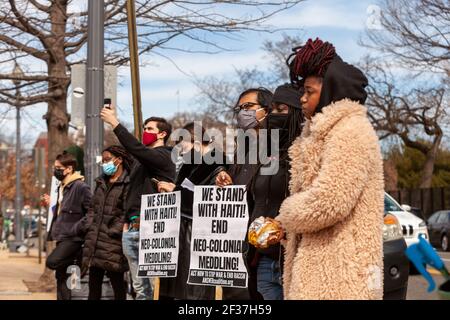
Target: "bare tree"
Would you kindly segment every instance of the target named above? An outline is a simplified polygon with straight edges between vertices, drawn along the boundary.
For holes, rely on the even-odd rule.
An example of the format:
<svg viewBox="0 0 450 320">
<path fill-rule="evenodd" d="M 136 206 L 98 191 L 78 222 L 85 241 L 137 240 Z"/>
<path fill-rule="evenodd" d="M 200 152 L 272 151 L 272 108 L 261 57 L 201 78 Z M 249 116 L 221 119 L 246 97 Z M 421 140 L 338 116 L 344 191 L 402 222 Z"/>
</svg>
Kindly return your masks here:
<svg viewBox="0 0 450 320">
<path fill-rule="evenodd" d="M 393 159 L 388 159 L 383 161 L 383 167 L 385 186 L 385 190 L 390 191 L 397 190 L 398 180 L 398 174 L 394 161 L 391 160 Z"/>
<path fill-rule="evenodd" d="M 240 93 L 249 88 L 265 87 L 269 89 L 274 90 L 277 86 L 289 81 L 289 70 L 286 65 L 286 59 L 292 51 L 293 47 L 302 43 L 301 36 L 290 36 L 284 33 L 279 41 L 265 41 L 262 48 L 265 53 L 265 58 L 269 63 L 263 67 L 255 65 L 240 69 L 235 68 L 235 76 L 231 78 L 226 76 L 221 78 L 213 76 L 200 79 L 195 79 L 195 83 L 199 91 L 199 97 L 197 102 L 201 105 L 205 105 L 205 110 L 209 113 L 213 114 L 221 120 L 229 123 L 233 118 L 233 108 Z"/>
<path fill-rule="evenodd" d="M 369 28 L 361 42 L 365 46 L 381 52 L 398 63 L 407 67 L 417 70 L 428 70 L 443 71 L 450 75 L 450 6 L 448 0 L 383 0 L 381 7 L 379 21 L 380 26 L 379 30 Z"/>
<path fill-rule="evenodd" d="M 447 0 L 383 0 L 381 3 L 379 21 L 380 28 L 368 28 L 360 41 L 362 45 L 380 54 L 377 59 L 370 58 L 363 61 L 370 80 L 368 105 L 371 119 L 381 138 L 392 136 L 398 137 L 404 145 L 420 151 L 426 158 L 419 187 L 430 187 L 437 153 L 448 129 L 448 93 L 450 69 L 450 8 Z M 403 74 L 409 81 L 400 80 L 399 74 Z M 382 59 L 391 63 L 378 63 Z M 393 76 L 394 71 L 398 76 Z"/>
<path fill-rule="evenodd" d="M 22 107 L 40 103 L 47 104 L 46 120 L 49 140 L 49 170 L 46 176 L 50 176 L 51 165 L 56 155 L 69 145 L 68 131 L 70 116 L 67 110 L 68 89 L 70 84 L 70 70 L 72 65 L 85 62 L 86 58 L 87 30 L 87 9 L 75 6 L 75 1 L 65 0 L 4 0 L 0 9 L 0 103 Z M 231 0 L 213 1 L 193 0 L 189 1 L 179 0 L 137 0 L 136 4 L 139 50 L 140 54 L 149 53 L 169 58 L 169 52 L 206 53 L 215 53 L 228 49 L 222 45 L 224 39 L 232 38 L 243 30 L 270 31 L 266 23 L 272 16 L 297 4 L 302 0 Z M 105 63 L 119 66 L 126 65 L 129 60 L 128 54 L 126 0 L 105 0 Z M 24 75 L 18 76 L 11 73 L 14 63 L 19 63 L 24 71 Z M 47 283 L 52 273 L 46 272 L 40 277 L 47 289 L 52 287 Z M 12 80 L 21 80 L 20 85 L 11 84 Z M 15 94 L 18 88 L 22 93 L 20 97 Z"/>
<path fill-rule="evenodd" d="M 33 159 L 29 157 L 22 160 L 23 162 L 21 169 L 21 187 L 23 191 L 23 198 L 25 205 L 30 205 L 35 206 L 39 200 L 39 189 L 36 183 Z M 15 153 L 10 153 L 8 156 L 8 160 L 5 166 L 0 169 L 0 193 L 4 199 L 13 202 L 16 194 L 16 187 L 15 182 L 16 170 Z"/>
<path fill-rule="evenodd" d="M 370 119 L 381 140 L 393 136 L 400 138 L 404 145 L 417 150 L 426 157 L 419 188 L 430 188 L 437 154 L 443 138 L 443 128 L 448 119 L 445 83 L 431 82 L 427 87 L 416 79 L 418 85 L 411 89 L 407 89 L 408 85 L 403 81 L 393 76 L 386 65 L 376 63 L 374 59 L 368 58 L 363 67 L 369 79 L 369 84 L 367 88 L 368 96 L 367 105 Z"/>
<path fill-rule="evenodd" d="M 8 0 L 3 2 L 0 11 L 0 80 L 21 80 L 20 90 L 22 95 L 17 103 L 14 91 L 16 87 L 11 85 L 10 81 L 0 81 L 0 103 L 24 106 L 39 103 L 48 104 L 47 112 L 44 117 L 47 123 L 49 142 L 49 162 L 68 144 L 68 126 L 70 119 L 66 106 L 68 88 L 70 84 L 70 67 L 74 64 L 85 62 L 87 37 L 87 11 L 73 6 L 73 1 L 65 0 L 46 1 L 42 0 Z M 221 45 L 223 39 L 232 37 L 242 30 L 269 31 L 265 23 L 268 19 L 279 12 L 294 6 L 302 0 L 285 0 L 261 1 L 243 0 L 205 1 L 200 0 L 188 1 L 141 0 L 136 2 L 136 12 L 139 37 L 139 52 L 169 57 L 167 53 L 178 51 L 193 53 L 203 52 L 214 53 L 228 49 Z M 105 0 L 105 63 L 122 66 L 128 62 L 126 15 L 126 0 Z M 19 77 L 11 74 L 13 60 L 24 66 L 25 74 Z M 186 40 L 191 41 L 192 45 L 186 47 Z"/>
</svg>

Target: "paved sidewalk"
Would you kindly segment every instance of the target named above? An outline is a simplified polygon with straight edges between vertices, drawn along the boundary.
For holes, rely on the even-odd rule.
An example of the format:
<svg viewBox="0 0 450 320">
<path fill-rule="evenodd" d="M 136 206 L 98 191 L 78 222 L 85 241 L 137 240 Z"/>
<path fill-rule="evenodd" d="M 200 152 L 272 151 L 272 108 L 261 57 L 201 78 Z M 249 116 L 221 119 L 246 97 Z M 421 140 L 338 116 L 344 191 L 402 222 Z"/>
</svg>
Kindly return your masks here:
<svg viewBox="0 0 450 320">
<path fill-rule="evenodd" d="M 17 253 L 11 253 L 5 250 L 0 250 L 0 300 L 56 300 L 56 293 L 33 293 L 29 292 L 27 287 L 23 281 L 37 281 L 45 268 L 45 255 L 42 260 L 42 264 L 38 264 L 38 253 L 37 249 L 30 249 L 30 255 Z"/>
</svg>

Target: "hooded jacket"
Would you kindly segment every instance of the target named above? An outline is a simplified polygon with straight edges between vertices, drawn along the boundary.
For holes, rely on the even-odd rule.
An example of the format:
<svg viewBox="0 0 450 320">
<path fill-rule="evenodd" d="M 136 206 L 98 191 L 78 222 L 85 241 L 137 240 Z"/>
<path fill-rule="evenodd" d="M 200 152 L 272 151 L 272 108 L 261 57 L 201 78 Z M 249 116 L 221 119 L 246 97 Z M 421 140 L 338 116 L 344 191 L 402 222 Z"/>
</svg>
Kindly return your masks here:
<svg viewBox="0 0 450 320">
<path fill-rule="evenodd" d="M 84 241 L 84 236 L 82 230 L 84 222 L 84 218 L 89 209 L 92 194 L 89 187 L 84 181 L 84 177 L 77 172 L 76 172 L 70 176 L 67 181 L 63 181 L 58 188 L 57 194 L 60 195 L 60 191 L 62 191 L 63 199 L 58 199 L 56 207 L 54 209 L 54 214 L 48 239 L 49 241 L 53 240 L 60 241 L 66 240 L 77 241 Z"/>
<path fill-rule="evenodd" d="M 368 84 L 368 81 L 365 75 L 357 68 L 343 61 L 337 54 L 328 67 L 324 75 L 323 83 L 319 103 L 316 109 L 316 113 L 321 112 L 322 109 L 334 102 L 336 102 L 346 98 L 364 105 L 367 95 L 365 88 Z"/>
<path fill-rule="evenodd" d="M 283 286 L 285 299 L 381 299 L 383 290 L 383 243 L 382 238 L 383 216 L 383 191 L 384 187 L 382 161 L 378 138 L 367 117 L 366 109 L 362 104 L 366 98 L 364 88 L 367 81 L 360 71 L 352 66 L 345 64 L 338 56 L 331 64 L 325 75 L 322 90 L 321 101 L 331 102 L 307 121 L 301 135 L 289 149 L 291 179 L 289 183 L 290 196 L 281 205 L 280 212 L 276 219 L 280 221 L 286 232 Z"/>
</svg>

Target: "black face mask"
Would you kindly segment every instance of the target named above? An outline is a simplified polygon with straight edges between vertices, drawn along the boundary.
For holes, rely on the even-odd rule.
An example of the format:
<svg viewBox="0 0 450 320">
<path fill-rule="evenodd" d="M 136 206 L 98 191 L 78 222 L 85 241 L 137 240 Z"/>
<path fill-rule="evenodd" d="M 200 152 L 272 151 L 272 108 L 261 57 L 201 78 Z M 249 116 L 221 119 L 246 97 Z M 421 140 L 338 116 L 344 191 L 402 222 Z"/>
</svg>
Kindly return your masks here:
<svg viewBox="0 0 450 320">
<path fill-rule="evenodd" d="M 287 124 L 289 115 L 287 114 L 283 114 L 279 113 L 281 114 L 269 114 L 268 119 L 268 128 L 271 129 L 287 129 Z"/>
<path fill-rule="evenodd" d="M 65 180 L 63 179 L 67 176 L 64 173 L 64 169 L 54 169 L 53 175 L 60 181 Z"/>
<path fill-rule="evenodd" d="M 279 113 L 281 114 L 269 114 L 268 119 L 269 138 L 272 139 L 270 132 L 271 129 L 278 129 L 279 131 L 279 141 L 278 141 L 280 149 L 284 149 L 289 137 L 289 128 L 288 130 L 289 124 L 289 114 L 283 114 Z"/>
</svg>

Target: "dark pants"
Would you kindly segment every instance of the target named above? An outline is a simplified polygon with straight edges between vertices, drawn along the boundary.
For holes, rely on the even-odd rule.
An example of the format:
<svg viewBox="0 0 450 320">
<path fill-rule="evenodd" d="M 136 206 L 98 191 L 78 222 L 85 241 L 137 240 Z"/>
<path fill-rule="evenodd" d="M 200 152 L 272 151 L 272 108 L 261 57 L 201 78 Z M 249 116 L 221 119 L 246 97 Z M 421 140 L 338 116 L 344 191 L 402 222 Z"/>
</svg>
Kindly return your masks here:
<svg viewBox="0 0 450 320">
<path fill-rule="evenodd" d="M 67 285 L 67 281 L 70 275 L 67 271 L 68 266 L 81 263 L 82 242 L 79 242 L 67 240 L 65 241 L 61 241 L 57 243 L 56 247 L 46 260 L 46 265 L 49 269 L 56 270 L 55 275 L 57 283 L 57 300 L 71 300 L 71 291 Z"/>
<path fill-rule="evenodd" d="M 274 260 L 267 256 L 262 256 L 259 261 L 257 272 L 257 288 L 259 292 L 264 298 L 264 300 L 283 300 L 283 291 L 280 264 L 278 260 Z"/>
<path fill-rule="evenodd" d="M 110 280 L 114 293 L 115 300 L 126 300 L 126 287 L 124 279 L 124 272 L 115 272 L 107 271 L 103 269 L 95 267 L 90 267 L 89 272 L 89 295 L 88 300 L 101 300 L 102 293 L 102 289 L 103 279 L 106 272 Z"/>
</svg>

